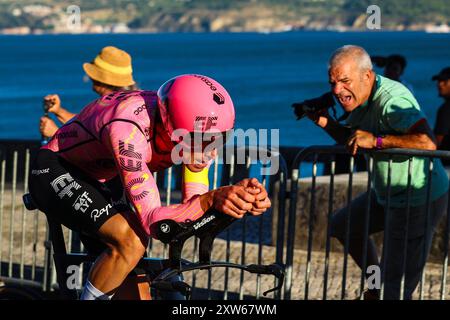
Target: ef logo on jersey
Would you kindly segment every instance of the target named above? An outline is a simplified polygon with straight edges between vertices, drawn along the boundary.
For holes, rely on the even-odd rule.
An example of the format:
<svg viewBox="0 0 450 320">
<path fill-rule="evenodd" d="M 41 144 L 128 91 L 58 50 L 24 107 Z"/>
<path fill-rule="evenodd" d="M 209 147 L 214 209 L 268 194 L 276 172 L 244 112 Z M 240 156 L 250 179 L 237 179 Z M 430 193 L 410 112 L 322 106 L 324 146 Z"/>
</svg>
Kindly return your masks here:
<svg viewBox="0 0 450 320">
<path fill-rule="evenodd" d="M 65 196 L 70 197 L 68 198 L 72 197 L 73 193 L 73 189 L 77 190 L 81 188 L 81 184 L 80 186 L 72 177 L 69 173 L 67 173 L 58 177 L 51 182 L 51 185 L 55 192 L 59 197 L 61 199 Z"/>
</svg>

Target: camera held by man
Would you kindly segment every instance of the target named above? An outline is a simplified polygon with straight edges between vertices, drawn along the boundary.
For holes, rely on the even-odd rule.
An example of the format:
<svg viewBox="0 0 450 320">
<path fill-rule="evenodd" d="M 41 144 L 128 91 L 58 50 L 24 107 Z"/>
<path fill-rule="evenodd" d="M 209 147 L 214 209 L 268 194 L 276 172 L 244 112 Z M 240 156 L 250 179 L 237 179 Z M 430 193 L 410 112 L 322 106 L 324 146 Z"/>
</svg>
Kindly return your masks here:
<svg viewBox="0 0 450 320">
<path fill-rule="evenodd" d="M 293 103 L 292 106 L 294 108 L 294 112 L 297 117 L 297 121 L 301 119 L 308 114 L 313 114 L 319 111 L 324 110 L 335 107 L 335 102 L 333 96 L 331 92 L 327 92 L 327 93 L 315 98 L 305 100 L 297 103 Z"/>
</svg>

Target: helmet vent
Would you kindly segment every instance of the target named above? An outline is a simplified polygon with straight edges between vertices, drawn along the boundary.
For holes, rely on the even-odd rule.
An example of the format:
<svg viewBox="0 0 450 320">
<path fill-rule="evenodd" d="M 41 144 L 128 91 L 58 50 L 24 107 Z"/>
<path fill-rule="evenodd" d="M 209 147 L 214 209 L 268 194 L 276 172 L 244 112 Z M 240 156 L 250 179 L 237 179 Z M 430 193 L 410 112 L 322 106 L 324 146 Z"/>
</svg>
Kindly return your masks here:
<svg viewBox="0 0 450 320">
<path fill-rule="evenodd" d="M 221 93 L 216 92 L 216 93 L 213 94 L 213 100 L 219 105 L 221 105 L 225 103 L 225 99 Z"/>
</svg>

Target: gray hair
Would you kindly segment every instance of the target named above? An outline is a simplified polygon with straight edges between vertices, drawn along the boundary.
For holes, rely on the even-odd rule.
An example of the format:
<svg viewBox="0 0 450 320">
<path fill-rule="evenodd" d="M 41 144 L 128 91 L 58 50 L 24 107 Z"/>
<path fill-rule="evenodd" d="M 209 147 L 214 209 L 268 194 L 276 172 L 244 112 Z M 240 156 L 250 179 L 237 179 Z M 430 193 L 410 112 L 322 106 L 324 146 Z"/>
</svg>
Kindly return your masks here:
<svg viewBox="0 0 450 320">
<path fill-rule="evenodd" d="M 372 70 L 373 66 L 369 55 L 364 48 L 354 45 L 346 45 L 337 49 L 332 55 L 329 60 L 328 69 L 332 68 L 339 64 L 343 59 L 349 57 L 356 61 L 359 67 L 360 71 Z"/>
</svg>

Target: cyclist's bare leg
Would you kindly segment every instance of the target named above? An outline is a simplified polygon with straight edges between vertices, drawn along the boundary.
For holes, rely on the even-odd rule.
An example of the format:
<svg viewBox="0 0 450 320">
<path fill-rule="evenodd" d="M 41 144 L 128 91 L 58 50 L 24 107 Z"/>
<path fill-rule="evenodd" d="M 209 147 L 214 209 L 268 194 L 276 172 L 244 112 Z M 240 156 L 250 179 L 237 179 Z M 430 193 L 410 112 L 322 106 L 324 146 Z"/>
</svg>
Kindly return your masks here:
<svg viewBox="0 0 450 320">
<path fill-rule="evenodd" d="M 98 236 L 108 247 L 96 260 L 90 271 L 88 279 L 95 288 L 108 295 L 114 294 L 121 285 L 127 276 L 135 267 L 144 254 L 147 244 L 147 238 L 135 222 L 133 218 L 134 213 L 127 213 L 117 214 L 105 222 L 100 228 L 98 232 Z"/>
<path fill-rule="evenodd" d="M 151 300 L 150 289 L 150 285 L 149 280 L 146 275 L 129 275 L 122 284 L 117 290 L 113 298 L 115 300 Z"/>
</svg>

